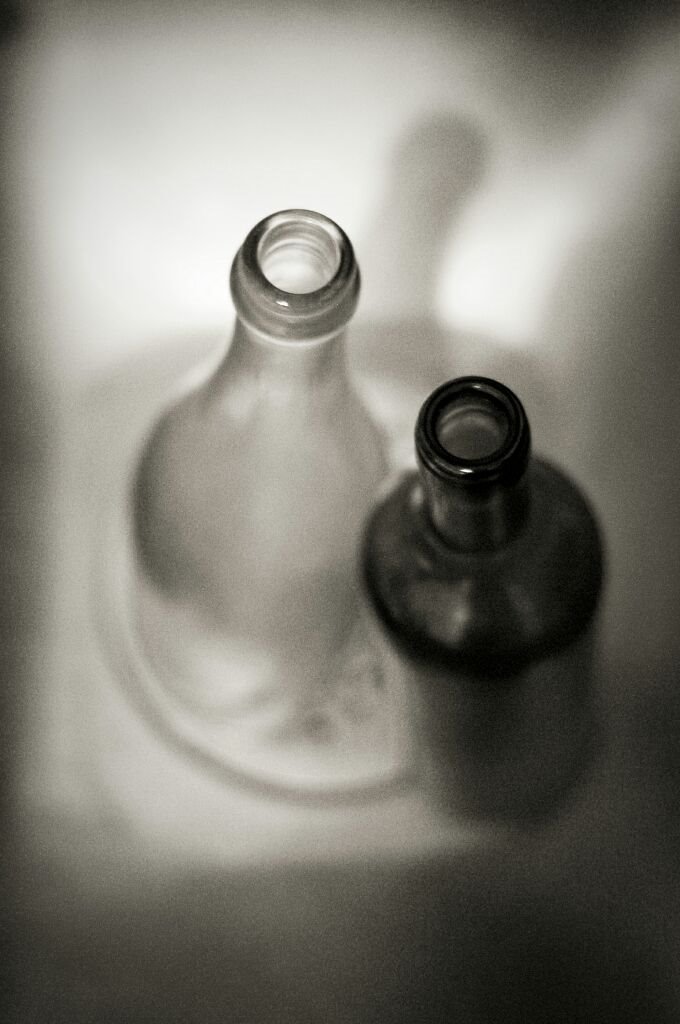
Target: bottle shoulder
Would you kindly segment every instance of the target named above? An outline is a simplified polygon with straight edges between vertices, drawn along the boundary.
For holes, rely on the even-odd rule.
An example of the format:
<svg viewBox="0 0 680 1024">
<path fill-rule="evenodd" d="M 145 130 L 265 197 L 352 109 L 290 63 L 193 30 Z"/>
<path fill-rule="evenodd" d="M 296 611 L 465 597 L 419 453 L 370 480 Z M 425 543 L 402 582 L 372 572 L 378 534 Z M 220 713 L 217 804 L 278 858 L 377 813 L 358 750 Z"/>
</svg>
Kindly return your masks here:
<svg viewBox="0 0 680 1024">
<path fill-rule="evenodd" d="M 188 488 L 194 475 L 222 480 L 231 490 L 237 481 L 239 466 L 248 475 L 255 473 L 263 482 L 262 487 L 273 486 L 281 475 L 283 487 L 291 476 L 313 477 L 318 483 L 319 475 L 327 475 L 326 488 L 337 478 L 338 486 L 366 477 L 374 486 L 386 473 L 385 439 L 344 373 L 315 385 L 290 387 L 288 382 L 273 384 L 256 376 L 257 374 L 224 374 L 218 389 L 213 378 L 187 393 L 161 413 L 147 441 L 148 454 L 169 471 L 174 463 Z"/>
<path fill-rule="evenodd" d="M 603 578 L 602 542 L 594 514 L 580 490 L 560 471 L 547 462 L 533 458 L 527 471 L 530 499 L 527 517 L 521 530 L 504 545 L 492 551 L 463 553 L 451 549 L 438 535 L 427 516 L 418 473 L 408 473 L 373 512 L 364 534 L 363 557 L 364 582 L 377 616 L 402 651 L 411 657 L 458 665 L 464 672 L 502 674 L 560 649 L 586 629 L 596 609 Z"/>
</svg>

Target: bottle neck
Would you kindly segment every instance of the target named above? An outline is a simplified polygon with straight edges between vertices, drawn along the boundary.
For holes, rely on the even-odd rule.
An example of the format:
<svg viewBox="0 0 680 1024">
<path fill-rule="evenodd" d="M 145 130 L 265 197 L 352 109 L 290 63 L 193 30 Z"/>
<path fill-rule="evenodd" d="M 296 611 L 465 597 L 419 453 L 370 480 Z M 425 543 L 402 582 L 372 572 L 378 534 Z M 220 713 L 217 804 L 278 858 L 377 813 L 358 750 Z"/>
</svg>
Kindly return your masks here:
<svg viewBox="0 0 680 1024">
<path fill-rule="evenodd" d="M 345 328 L 357 305 L 360 286 L 360 275 L 351 244 L 344 232 L 331 220 L 312 210 L 285 210 L 267 217 L 253 228 L 236 255 L 231 268 L 230 285 L 237 317 L 233 340 L 224 363 L 231 378 L 243 381 L 243 377 L 285 389 L 332 376 L 343 380 Z M 224 384 L 224 375 L 218 372 L 219 385 Z"/>
<path fill-rule="evenodd" d="M 492 550 L 504 545 L 517 533 L 526 517 L 529 503 L 529 489 L 525 478 L 509 487 L 499 484 L 478 488 L 465 488 L 445 482 L 426 474 L 423 483 L 429 517 L 436 531 L 448 545 L 460 551 L 470 552 Z"/>
<path fill-rule="evenodd" d="M 303 342 L 278 339 L 255 329 L 237 318 L 230 347 L 217 376 L 236 382 L 246 377 L 276 386 L 287 387 L 304 386 L 311 382 L 317 382 L 331 376 L 335 378 L 344 375 L 345 361 L 345 328 L 321 338 Z"/>
<path fill-rule="evenodd" d="M 492 550 L 506 544 L 521 527 L 528 511 L 529 489 L 525 474 L 530 452 L 529 425 L 521 403 L 509 389 L 495 381 L 482 377 L 465 377 L 442 384 L 423 404 L 416 427 L 416 448 L 427 513 L 437 533 L 453 549 L 469 552 Z"/>
</svg>

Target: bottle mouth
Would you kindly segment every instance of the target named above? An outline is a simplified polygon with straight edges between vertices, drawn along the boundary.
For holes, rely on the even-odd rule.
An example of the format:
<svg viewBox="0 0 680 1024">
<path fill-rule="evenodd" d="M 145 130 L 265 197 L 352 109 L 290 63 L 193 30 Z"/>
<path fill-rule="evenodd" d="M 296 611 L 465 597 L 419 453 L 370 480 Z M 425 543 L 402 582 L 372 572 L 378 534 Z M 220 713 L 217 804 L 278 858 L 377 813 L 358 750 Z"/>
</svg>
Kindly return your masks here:
<svg viewBox="0 0 680 1024">
<path fill-rule="evenodd" d="M 329 221 L 325 223 L 317 218 L 289 217 L 280 214 L 270 219 L 258 242 L 257 259 L 260 268 L 266 279 L 279 290 L 294 294 L 308 294 L 321 290 L 332 281 L 340 267 L 342 246 L 342 238 L 336 225 Z"/>
<path fill-rule="evenodd" d="M 359 271 L 349 239 L 337 224 L 323 215 L 309 210 L 293 209 L 274 213 L 257 224 L 248 235 L 235 257 L 231 272 L 232 297 L 239 317 L 253 328 L 271 336 L 292 341 L 307 341 L 337 332 L 350 319 L 357 305 L 360 283 Z"/>
<path fill-rule="evenodd" d="M 436 389 L 423 404 L 416 425 L 416 451 L 421 465 L 441 478 L 469 486 L 501 480 L 507 483 L 515 482 L 524 472 L 530 452 L 530 429 L 522 404 L 510 389 L 494 380 L 479 376 L 469 376 L 448 381 Z"/>
</svg>

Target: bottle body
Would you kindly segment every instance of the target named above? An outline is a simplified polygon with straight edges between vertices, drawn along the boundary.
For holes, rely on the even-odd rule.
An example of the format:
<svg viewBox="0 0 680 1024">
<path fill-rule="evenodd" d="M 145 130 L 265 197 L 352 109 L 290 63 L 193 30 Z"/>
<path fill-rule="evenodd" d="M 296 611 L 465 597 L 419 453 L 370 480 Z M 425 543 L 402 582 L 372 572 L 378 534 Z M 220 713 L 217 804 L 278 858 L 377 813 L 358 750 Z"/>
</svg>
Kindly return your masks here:
<svg viewBox="0 0 680 1024">
<path fill-rule="evenodd" d="M 142 646 L 164 684 L 193 711 L 213 716 L 266 712 L 276 723 L 295 711 L 326 678 L 355 627 L 357 590 L 356 548 L 362 522 L 384 470 L 381 439 L 353 390 L 345 370 L 344 329 L 357 301 L 358 277 L 348 240 L 340 233 L 326 237 L 327 219 L 302 210 L 268 219 L 255 230 L 259 245 L 244 266 L 244 244 L 231 275 L 238 320 L 227 355 L 210 379 L 164 413 L 149 436 L 134 480 L 133 507 L 137 567 L 136 614 Z M 280 271 L 289 245 L 297 261 L 291 293 L 264 278 L 263 239 L 269 243 Z M 317 266 L 328 257 L 330 268 Z"/>
<path fill-rule="evenodd" d="M 432 470 L 428 452 L 417 448 L 421 470 L 406 474 L 370 517 L 364 539 L 363 560 L 365 585 L 382 634 L 390 671 L 402 674 L 411 695 L 423 762 L 434 795 L 452 810 L 476 816 L 513 819 L 533 815 L 549 805 L 576 775 L 592 739 L 595 715 L 590 683 L 593 647 L 593 625 L 602 579 L 602 551 L 597 527 L 590 508 L 576 487 L 552 465 L 529 456 L 528 424 L 520 423 L 519 432 L 527 435 L 509 462 L 500 450 L 507 437 L 467 441 L 460 432 L 455 442 L 464 455 L 454 455 L 439 444 L 443 477 Z M 480 378 L 466 379 L 485 382 L 475 414 L 488 434 L 496 383 Z M 446 415 L 451 416 L 465 396 L 454 388 Z"/>
</svg>

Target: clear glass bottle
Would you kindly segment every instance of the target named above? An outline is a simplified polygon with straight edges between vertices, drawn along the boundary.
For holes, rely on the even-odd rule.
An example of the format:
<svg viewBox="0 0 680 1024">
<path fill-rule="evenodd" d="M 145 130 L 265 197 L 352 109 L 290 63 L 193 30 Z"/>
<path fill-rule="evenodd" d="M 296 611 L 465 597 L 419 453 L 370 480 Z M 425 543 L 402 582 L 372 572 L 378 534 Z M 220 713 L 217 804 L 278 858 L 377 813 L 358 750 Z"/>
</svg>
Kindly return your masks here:
<svg viewBox="0 0 680 1024">
<path fill-rule="evenodd" d="M 602 583 L 602 550 L 596 520 L 579 490 L 558 469 L 530 455 L 530 428 L 521 402 L 506 386 L 485 377 L 462 377 L 439 386 L 422 405 L 415 434 L 418 469 L 404 475 L 371 515 L 363 542 L 364 582 L 382 634 L 388 671 L 401 674 L 411 695 L 424 775 L 433 797 L 451 812 L 480 818 L 518 820 L 539 814 L 553 805 L 587 760 L 597 723 L 591 686 L 593 623 Z"/>
<path fill-rule="evenodd" d="M 307 210 L 286 210 L 266 218 L 251 231 L 235 257 L 231 272 L 231 289 L 237 317 L 231 346 L 212 377 L 164 411 L 148 438 L 136 474 L 133 491 L 135 571 L 134 623 L 141 647 L 158 680 L 189 713 L 209 721 L 255 719 L 269 732 L 291 728 L 340 673 L 356 623 L 359 586 L 356 555 L 360 531 L 385 468 L 380 436 L 352 388 L 345 367 L 345 328 L 357 305 L 361 280 L 351 244 L 344 232 L 328 218 Z"/>
</svg>

